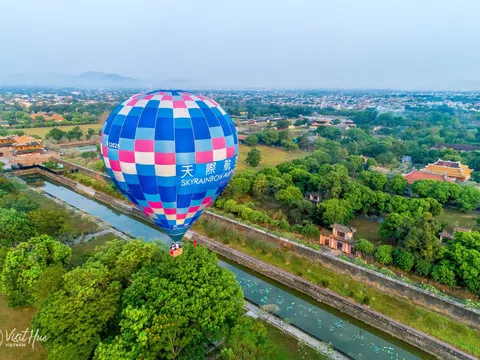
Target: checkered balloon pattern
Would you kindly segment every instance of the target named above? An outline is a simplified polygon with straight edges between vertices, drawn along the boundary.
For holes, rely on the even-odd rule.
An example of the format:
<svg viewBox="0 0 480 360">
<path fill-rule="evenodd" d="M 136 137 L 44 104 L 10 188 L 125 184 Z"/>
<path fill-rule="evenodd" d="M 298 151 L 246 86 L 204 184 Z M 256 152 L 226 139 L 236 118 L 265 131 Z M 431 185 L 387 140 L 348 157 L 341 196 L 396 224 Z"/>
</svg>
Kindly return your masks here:
<svg viewBox="0 0 480 360">
<path fill-rule="evenodd" d="M 158 90 L 133 96 L 115 108 L 106 120 L 101 139 L 102 156 L 108 173 L 116 185 L 143 213 L 149 217 L 175 241 L 179 240 L 192 225 L 224 189 L 232 175 L 236 164 L 238 153 L 238 139 L 235 126 L 229 116 L 215 101 L 203 96 L 181 91 L 168 91 Z"/>
</svg>

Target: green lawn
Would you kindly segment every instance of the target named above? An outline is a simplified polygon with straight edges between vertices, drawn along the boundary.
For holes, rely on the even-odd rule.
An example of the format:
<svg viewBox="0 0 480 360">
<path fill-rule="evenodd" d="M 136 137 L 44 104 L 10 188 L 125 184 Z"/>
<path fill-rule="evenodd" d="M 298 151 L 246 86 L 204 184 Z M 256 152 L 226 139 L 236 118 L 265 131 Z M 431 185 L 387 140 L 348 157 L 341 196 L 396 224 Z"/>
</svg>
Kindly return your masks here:
<svg viewBox="0 0 480 360">
<path fill-rule="evenodd" d="M 11 331 L 15 328 L 17 333 L 21 332 L 30 327 L 30 322 L 35 310 L 33 307 L 25 307 L 9 308 L 8 306 L 6 297 L 0 294 L 0 330 L 2 330 L 4 334 L 4 344 L 5 342 L 5 331 Z M 7 347 L 3 344 L 0 349 L 0 359 L 5 360 L 39 360 L 46 359 L 46 352 L 40 343 L 36 341 L 34 349 L 28 344 L 23 348 L 18 348 Z"/>
<path fill-rule="evenodd" d="M 93 124 L 71 125 L 61 126 L 49 127 L 37 128 L 19 129 L 17 130 L 23 131 L 25 134 L 30 135 L 37 135 L 41 137 L 41 138 L 45 138 L 45 135 L 53 128 L 57 128 L 62 130 L 63 131 L 68 131 L 72 129 L 77 126 L 79 126 L 81 130 L 85 133 L 88 129 L 89 128 L 91 128 L 98 131 L 99 130 L 103 128 L 103 124 L 98 123 L 97 124 Z"/>
<path fill-rule="evenodd" d="M 475 219 L 480 216 L 480 215 L 471 213 L 467 213 L 459 211 L 454 209 L 448 208 L 444 208 L 443 213 L 435 218 L 440 221 L 444 221 L 448 223 L 448 225 L 446 229 L 450 231 L 457 226 L 465 228 L 471 228 L 476 231 L 480 230 L 476 224 Z"/>
<path fill-rule="evenodd" d="M 71 264 L 75 266 L 78 266 L 82 264 L 86 258 L 94 254 L 96 247 L 104 245 L 108 241 L 110 241 L 119 238 L 111 233 L 107 233 L 109 234 L 102 235 L 90 241 L 77 244 L 72 247 L 72 251 Z"/>
<path fill-rule="evenodd" d="M 354 238 L 357 240 L 363 238 L 368 240 L 376 245 L 382 244 L 382 240 L 379 234 L 380 223 L 375 221 L 364 218 L 354 218 L 349 224 L 349 226 L 358 229 L 354 234 Z"/>
<path fill-rule="evenodd" d="M 91 232 L 95 232 L 99 231 L 99 228 L 94 222 L 90 221 L 84 217 L 79 216 L 62 207 L 58 204 L 40 193 L 33 190 L 28 190 L 24 192 L 26 196 L 36 203 L 39 204 L 42 209 L 59 210 L 59 208 L 63 208 L 67 212 L 68 216 L 68 222 L 72 229 L 74 229 L 78 233 Z"/>
<path fill-rule="evenodd" d="M 288 152 L 280 147 L 274 147 L 262 145 L 258 145 L 257 148 L 261 153 L 262 159 L 259 165 L 254 168 L 248 165 L 245 161 L 247 154 L 252 148 L 246 145 L 241 144 L 239 150 L 239 159 L 236 168 L 236 174 L 248 170 L 260 170 L 266 167 L 273 167 L 277 165 L 282 162 L 289 161 L 294 159 L 306 157 L 309 153 L 305 151 L 301 150 L 297 150 Z"/>
<path fill-rule="evenodd" d="M 325 286 L 343 296 L 349 297 L 358 302 L 362 302 L 367 297 L 371 308 L 395 320 L 424 332 L 477 356 L 480 356 L 480 333 L 447 317 L 438 314 L 394 296 L 385 294 L 347 276 L 337 273 L 307 259 L 293 254 L 287 249 L 275 247 L 272 245 L 258 241 L 248 238 L 237 232 L 232 232 L 223 226 L 214 238 L 234 248 L 265 262 L 302 277 L 318 285 Z M 218 224 L 212 224 L 204 220 L 193 228 L 204 235 L 211 234 L 211 228 L 218 228 Z"/>
<path fill-rule="evenodd" d="M 276 327 L 268 323 L 263 322 L 267 329 L 269 339 L 275 344 L 275 354 L 274 358 L 277 360 L 295 360 L 299 359 L 318 360 L 324 360 L 328 358 L 314 349 L 307 345 L 300 345 L 298 340 L 289 334 L 284 334 Z"/>
</svg>

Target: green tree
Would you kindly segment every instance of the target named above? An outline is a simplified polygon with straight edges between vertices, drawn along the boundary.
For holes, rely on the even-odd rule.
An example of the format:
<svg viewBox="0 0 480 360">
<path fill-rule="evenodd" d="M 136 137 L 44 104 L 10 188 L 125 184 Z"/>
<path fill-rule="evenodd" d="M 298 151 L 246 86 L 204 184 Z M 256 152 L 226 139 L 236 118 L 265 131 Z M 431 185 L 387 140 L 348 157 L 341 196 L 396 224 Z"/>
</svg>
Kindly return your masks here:
<svg viewBox="0 0 480 360">
<path fill-rule="evenodd" d="M 34 301 L 33 294 L 36 283 L 47 269 L 57 264 L 66 265 L 71 256 L 71 248 L 46 235 L 34 237 L 25 242 L 22 242 L 8 252 L 4 261 L 0 277 L 1 290 L 8 298 L 10 306 L 27 305 L 32 305 Z"/>
<path fill-rule="evenodd" d="M 279 134 L 277 131 L 273 130 L 269 130 L 261 133 L 260 136 L 261 141 L 267 145 L 272 145 L 276 144 L 279 140 Z"/>
<path fill-rule="evenodd" d="M 157 244 L 134 240 L 132 241 L 115 240 L 108 243 L 103 247 L 83 265 L 70 271 L 63 276 L 63 287 L 46 298 L 41 307 L 32 320 L 32 327 L 38 329 L 40 333 L 50 339 L 46 345 L 51 359 L 86 359 L 90 357 L 97 345 L 101 341 L 103 336 L 108 336 L 109 326 L 113 326 L 114 316 L 118 313 L 122 292 L 131 282 L 133 274 L 143 266 L 149 266 L 159 261 L 163 257 L 170 257 L 161 251 Z"/>
<path fill-rule="evenodd" d="M 267 178 L 264 174 L 259 174 L 253 185 L 252 191 L 254 196 L 259 199 L 263 198 L 267 191 L 268 183 Z"/>
<path fill-rule="evenodd" d="M 46 134 L 46 138 L 49 139 L 53 139 L 58 141 L 62 139 L 63 137 L 67 135 L 67 133 L 57 128 L 53 128 Z"/>
<path fill-rule="evenodd" d="M 90 128 L 87 129 L 86 139 L 88 139 L 89 140 L 94 134 L 95 136 L 96 131 L 94 129 Z"/>
<path fill-rule="evenodd" d="M 277 121 L 277 128 L 278 130 L 285 129 L 289 129 L 287 128 L 291 125 L 290 121 L 286 120 L 281 120 Z"/>
<path fill-rule="evenodd" d="M 422 216 L 418 216 L 409 226 L 408 232 L 404 239 L 401 242 L 401 246 L 411 253 L 419 257 L 423 258 L 429 261 L 432 261 L 438 258 L 439 254 L 440 242 L 438 235 L 441 228 L 441 224 L 433 218 L 432 214 L 426 213 Z"/>
<path fill-rule="evenodd" d="M 417 258 L 415 262 L 415 274 L 426 277 L 426 276 L 430 275 L 433 266 L 431 262 L 427 260 L 421 258 Z"/>
<path fill-rule="evenodd" d="M 393 261 L 395 265 L 401 269 L 406 271 L 410 271 L 414 265 L 415 263 L 415 257 L 409 252 L 401 248 L 398 248 L 394 250 L 393 255 Z"/>
<path fill-rule="evenodd" d="M 362 171 L 358 177 L 358 180 L 373 190 L 382 190 L 385 185 L 387 182 L 387 178 L 384 174 L 367 171 Z"/>
<path fill-rule="evenodd" d="M 322 222 L 326 225 L 330 225 L 335 223 L 344 224 L 348 224 L 352 220 L 354 215 L 351 207 L 348 201 L 344 200 L 336 199 L 330 199 L 320 203 L 318 206 L 318 214 Z"/>
<path fill-rule="evenodd" d="M 280 144 L 282 147 L 289 151 L 298 150 L 298 145 L 296 144 L 291 140 L 282 140 Z"/>
<path fill-rule="evenodd" d="M 393 259 L 393 249 L 391 245 L 381 245 L 376 248 L 375 253 L 375 258 L 379 263 L 387 265 L 392 263 Z"/>
<path fill-rule="evenodd" d="M 228 332 L 242 312 L 243 300 L 242 289 L 231 272 L 219 266 L 216 256 L 203 247 L 195 248 L 185 245 L 183 255 L 178 258 L 167 257 L 159 264 L 145 267 L 133 276 L 131 284 L 126 290 L 122 298 L 122 308 L 120 316 L 120 334 L 100 344 L 95 353 L 95 359 L 174 359 L 183 353 L 198 353 L 203 351 L 205 345 L 221 339 L 226 336 Z"/>
<path fill-rule="evenodd" d="M 0 248 L 13 246 L 23 241 L 26 241 L 35 234 L 32 228 L 31 223 L 26 213 L 18 211 L 14 209 L 6 209 L 0 208 Z"/>
<path fill-rule="evenodd" d="M 367 240 L 362 238 L 357 241 L 355 245 L 355 252 L 359 253 L 365 256 L 368 256 L 372 254 L 374 250 L 374 246 L 371 242 Z"/>
<path fill-rule="evenodd" d="M 386 186 L 386 190 L 391 193 L 401 195 L 404 193 L 408 185 L 408 181 L 401 175 L 395 175 L 395 176 L 388 180 Z"/>
<path fill-rule="evenodd" d="M 239 177 L 235 177 L 230 181 L 229 185 L 232 189 L 233 195 L 241 196 L 245 195 L 250 191 L 251 185 L 250 181 L 245 178 Z"/>
<path fill-rule="evenodd" d="M 448 261 L 443 260 L 439 264 L 434 266 L 431 273 L 432 278 L 435 280 L 450 286 L 453 287 L 456 285 L 456 279 L 455 272 L 453 269 L 453 264 Z"/>
<path fill-rule="evenodd" d="M 411 224 L 412 220 L 408 214 L 404 213 L 400 214 L 396 213 L 390 213 L 384 221 L 380 226 L 379 235 L 385 240 L 391 240 L 395 241 L 402 240 L 406 236 L 408 229 L 408 225 Z"/>
<path fill-rule="evenodd" d="M 66 212 L 61 210 L 40 209 L 30 212 L 29 215 L 30 221 L 34 230 L 39 234 L 44 234 L 49 235 L 53 237 L 58 237 L 62 235 L 71 231 L 71 229 L 68 223 L 68 218 Z"/>
<path fill-rule="evenodd" d="M 240 318 L 231 331 L 224 344 L 224 347 L 221 352 L 222 358 L 228 360 L 263 360 L 274 359 L 274 345 L 269 338 L 265 326 L 259 321 L 246 316 Z"/>
<path fill-rule="evenodd" d="M 256 148 L 252 148 L 247 154 L 246 160 L 245 160 L 250 166 L 255 167 L 259 165 L 262 159 L 260 151 Z"/>
<path fill-rule="evenodd" d="M 254 147 L 258 145 L 258 137 L 256 135 L 252 134 L 247 136 L 246 135 L 245 141 L 246 145 L 251 146 L 249 147 Z"/>
<path fill-rule="evenodd" d="M 20 212 L 29 212 L 39 208 L 39 205 L 28 198 L 28 197 L 21 193 L 19 194 L 15 192 L 15 193 L 8 194 L 0 198 L 0 208 L 14 209 Z"/>
<path fill-rule="evenodd" d="M 277 192 L 275 196 L 276 201 L 277 201 L 281 204 L 287 206 L 296 200 L 300 200 L 303 199 L 303 195 L 301 191 L 298 187 L 294 186 L 288 186 L 288 187 Z"/>
</svg>

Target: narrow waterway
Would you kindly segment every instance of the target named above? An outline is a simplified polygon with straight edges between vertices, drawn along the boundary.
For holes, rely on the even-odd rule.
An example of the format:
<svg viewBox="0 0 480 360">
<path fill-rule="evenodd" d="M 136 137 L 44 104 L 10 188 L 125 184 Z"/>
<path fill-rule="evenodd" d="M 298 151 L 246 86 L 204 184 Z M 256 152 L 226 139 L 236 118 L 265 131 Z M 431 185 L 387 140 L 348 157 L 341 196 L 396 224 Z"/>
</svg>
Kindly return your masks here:
<svg viewBox="0 0 480 360">
<path fill-rule="evenodd" d="M 331 344 L 336 349 L 354 359 L 409 359 L 430 358 L 432 357 L 415 348 L 350 317 L 343 314 L 330 307 L 315 301 L 274 281 L 241 266 L 227 262 L 219 259 L 219 264 L 235 273 L 237 280 L 242 287 L 246 299 L 260 306 L 267 304 L 276 304 L 279 308 L 277 315 L 321 340 Z M 46 192 L 94 216 L 99 217 L 116 228 L 136 238 L 142 238 L 147 241 L 158 239 L 169 244 L 169 238 L 151 225 L 122 214 L 51 181 L 46 178 L 42 178 L 43 182 L 41 188 Z"/>
</svg>

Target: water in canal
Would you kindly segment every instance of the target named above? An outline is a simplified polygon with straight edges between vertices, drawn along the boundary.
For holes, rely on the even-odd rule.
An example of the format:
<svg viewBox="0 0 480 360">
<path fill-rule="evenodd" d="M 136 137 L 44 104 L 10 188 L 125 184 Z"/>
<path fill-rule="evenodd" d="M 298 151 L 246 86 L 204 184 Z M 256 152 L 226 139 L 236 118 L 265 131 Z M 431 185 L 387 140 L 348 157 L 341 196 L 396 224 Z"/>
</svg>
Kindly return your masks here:
<svg viewBox="0 0 480 360">
<path fill-rule="evenodd" d="M 246 299 L 260 306 L 267 304 L 276 304 L 280 309 L 276 314 L 319 339 L 331 344 L 334 348 L 354 359 L 415 359 L 431 357 L 426 354 L 386 334 L 380 332 L 323 304 L 316 302 L 301 294 L 240 266 L 220 260 L 220 264 L 235 273 L 237 280 L 242 287 Z M 92 215 L 101 218 L 116 228 L 134 237 L 147 240 L 159 239 L 169 244 L 169 238 L 164 234 L 148 224 L 129 217 L 85 197 L 47 179 L 43 179 L 42 189 L 46 192 Z"/>
</svg>

